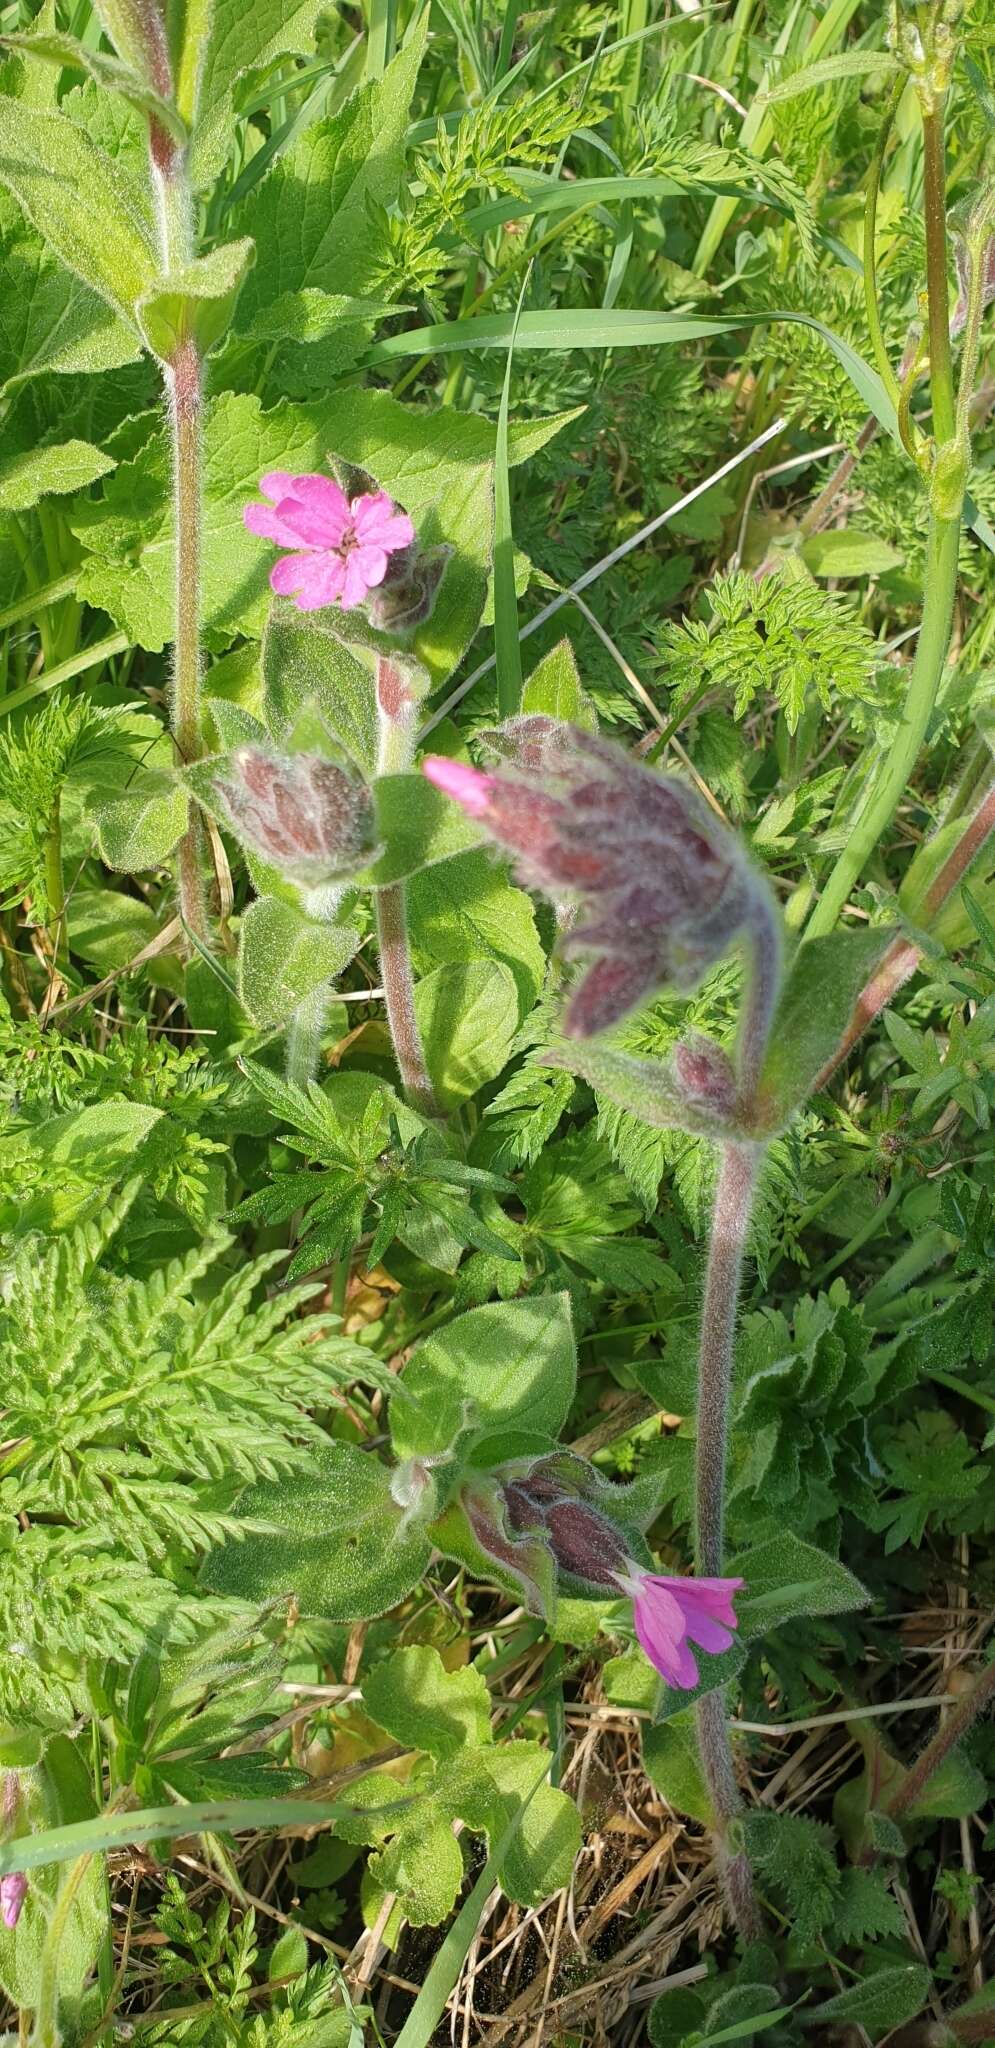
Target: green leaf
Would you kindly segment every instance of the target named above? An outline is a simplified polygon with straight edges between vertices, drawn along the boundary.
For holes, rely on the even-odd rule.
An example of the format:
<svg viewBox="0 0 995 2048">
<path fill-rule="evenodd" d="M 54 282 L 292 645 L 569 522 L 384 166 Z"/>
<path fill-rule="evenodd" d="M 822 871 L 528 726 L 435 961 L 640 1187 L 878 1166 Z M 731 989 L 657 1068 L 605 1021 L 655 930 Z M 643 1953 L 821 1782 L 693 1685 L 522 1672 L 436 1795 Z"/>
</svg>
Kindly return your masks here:
<svg viewBox="0 0 995 2048">
<path fill-rule="evenodd" d="M 758 1090 L 762 1126 L 773 1131 L 783 1127 L 808 1098 L 822 1070 L 836 1050 L 851 1019 L 858 996 L 896 936 L 894 927 L 843 929 L 826 936 L 802 941 L 792 958 L 776 1010 Z"/>
<path fill-rule="evenodd" d="M 306 128 L 234 214 L 233 226 L 256 239 L 260 263 L 240 310 L 239 327 L 251 330 L 259 311 L 287 293 L 310 290 L 349 295 L 364 294 L 375 280 L 381 251 L 370 224 L 370 205 L 386 205 L 397 197 L 402 177 L 410 104 L 425 44 L 428 12 L 381 79 L 367 84 L 330 117 Z"/>
<path fill-rule="evenodd" d="M 396 1651 L 376 1665 L 363 1684 L 363 1701 L 372 1718 L 401 1744 L 441 1759 L 449 1758 L 462 1749 L 491 1743 L 491 1704 L 489 1691 L 481 1674 L 472 1666 L 448 1672 L 435 1648 L 417 1646 Z"/>
<path fill-rule="evenodd" d="M 370 1858 L 362 1885 L 363 1917 L 369 1927 L 376 1924 L 388 1895 L 396 1894 L 396 1904 L 386 1925 L 385 1938 L 396 1942 L 401 1916 L 417 1927 L 437 1925 L 451 1914 L 465 1875 L 461 1843 L 455 1838 L 448 1811 L 438 1812 L 430 1799 L 422 1799 L 412 1817 L 392 1841 Z"/>
<path fill-rule="evenodd" d="M 264 69 L 283 55 L 308 55 L 313 49 L 316 23 L 323 0 L 246 0 L 184 0 L 183 49 L 177 89 L 177 103 L 186 121 L 196 117 L 193 151 L 193 175 L 200 186 L 212 182 L 226 162 L 234 141 L 233 92 L 240 78 L 250 70 Z"/>
<path fill-rule="evenodd" d="M 277 601 L 272 608 L 263 638 L 262 663 L 267 720 L 275 738 L 287 738 L 303 708 L 315 705 L 332 737 L 340 741 L 352 759 L 371 778 L 377 763 L 377 720 L 374 677 L 330 627 L 326 614 L 302 615 L 292 603 Z"/>
<path fill-rule="evenodd" d="M 916 1962 L 876 1971 L 814 2008 L 806 2008 L 798 2016 L 804 2026 L 862 2027 L 876 2044 L 919 2014 L 928 1999 L 932 1980 L 928 1970 Z"/>
<path fill-rule="evenodd" d="M 253 900 L 242 920 L 239 936 L 238 977 L 239 998 L 248 1014 L 263 1028 L 279 1028 L 288 1024 L 292 1013 L 309 995 L 331 983 L 352 958 L 360 941 L 360 933 L 353 927 L 316 921 L 288 902 L 268 895 Z"/>
<path fill-rule="evenodd" d="M 484 1084 L 497 1076 L 507 1062 L 520 1019 L 517 987 L 510 969 L 495 961 L 471 960 L 438 967 L 415 987 L 415 1010 L 429 1073 L 441 1105 L 450 1109 L 474 1095 Z"/>
<path fill-rule="evenodd" d="M 532 901 L 525 892 L 511 885 L 490 853 L 482 850 L 466 853 L 425 868 L 411 877 L 407 891 L 408 931 L 416 970 L 440 963 L 490 958 L 504 963 L 512 972 L 518 989 L 520 1019 L 532 1009 L 545 979 L 546 958 L 539 938 Z"/>
<path fill-rule="evenodd" d="M 888 52 L 862 49 L 839 52 L 820 59 L 787 76 L 758 96 L 759 101 L 767 105 L 784 102 L 805 92 L 840 79 L 869 78 L 883 81 L 897 76 L 901 67 L 897 58 Z"/>
<path fill-rule="evenodd" d="M 227 333 L 245 279 L 255 259 L 255 246 L 249 239 L 219 245 L 208 254 L 195 259 L 182 269 L 171 272 L 139 301 L 137 312 L 139 328 L 149 348 L 161 361 L 168 362 L 185 341 L 193 337 L 202 356 L 207 354 Z"/>
<path fill-rule="evenodd" d="M 523 688 L 521 705 L 522 713 L 528 715 L 541 714 L 580 726 L 583 730 L 596 730 L 597 718 L 593 703 L 582 688 L 576 661 L 570 641 L 565 636 L 542 659 L 528 677 Z"/>
<path fill-rule="evenodd" d="M 838 1614 L 866 1606 L 871 1596 L 848 1569 L 814 1546 L 786 1531 L 733 1560 L 733 1572 L 744 1579 L 743 1591 L 737 1596 L 736 1609 L 740 1630 L 747 1637 L 761 1634 L 796 1616 Z"/>
<path fill-rule="evenodd" d="M 81 490 L 116 466 L 113 459 L 91 443 L 80 439 L 71 439 L 61 443 L 44 445 L 0 460 L 0 509 L 17 512 L 30 509 L 48 494 L 66 495 Z"/>
<path fill-rule="evenodd" d="M 185 127 L 170 103 L 153 90 L 138 74 L 139 65 L 132 69 L 118 58 L 91 49 L 73 35 L 59 32 L 9 34 L 2 37 L 3 46 L 40 59 L 60 69 L 66 68 L 83 72 L 101 89 L 117 93 L 129 104 L 146 116 L 152 115 L 182 144 L 186 139 Z M 118 49 L 123 45 L 115 39 Z"/>
<path fill-rule="evenodd" d="M 847 527 L 812 536 L 803 543 L 800 552 L 807 568 L 814 577 L 852 578 L 882 574 L 895 567 L 901 566 L 905 557 L 888 543 L 855 527 Z"/>
<path fill-rule="evenodd" d="M 383 847 L 382 855 L 356 879 L 360 886 L 386 887 L 480 843 L 481 830 L 419 773 L 378 777 L 373 785 L 377 840 Z"/>
<path fill-rule="evenodd" d="M 537 1775 L 553 1761 L 537 1742 L 510 1741 L 477 1753 L 474 1763 L 478 1766 L 468 1791 L 459 1790 L 455 1796 L 458 1809 L 471 1827 L 484 1830 L 491 1844 L 500 1840 L 520 1803 L 526 1802 L 520 1826 L 500 1858 L 498 1873 L 502 1888 L 513 1901 L 524 1906 L 535 1905 L 569 1883 L 582 1843 L 580 1818 L 571 1798 L 541 1778 L 536 1788 Z"/>
<path fill-rule="evenodd" d="M 404 1599 L 427 1570 L 431 1547 L 417 1529 L 403 1526 L 403 1513 L 391 1497 L 389 1471 L 373 1456 L 345 1443 L 316 1451 L 309 1467 L 290 1478 L 252 1486 L 239 1497 L 238 1515 L 249 1526 L 244 1536 L 209 1555 L 201 1576 L 206 1589 L 255 1604 L 294 1595 L 303 1614 L 350 1622 L 377 1616 Z M 265 1525 L 272 1533 L 254 1534 L 250 1525 Z"/>
<path fill-rule="evenodd" d="M 737 1640 L 729 1648 L 714 1656 L 702 1653 L 697 1656 L 699 1679 L 696 1687 L 686 1690 L 662 1684 L 654 1716 L 655 1725 L 667 1723 L 707 1695 L 731 1684 L 743 1669 L 747 1656 L 746 1646 Z"/>
<path fill-rule="evenodd" d="M 678 1712 L 668 1721 L 654 1725 L 644 1723 L 641 1740 L 643 1769 L 650 1782 L 676 1812 L 685 1814 L 707 1826 L 712 1826 L 713 1811 L 700 1763 L 693 1712 Z"/>
<path fill-rule="evenodd" d="M 126 174 L 63 114 L 41 114 L 0 95 L 0 181 L 8 186 L 34 225 L 63 263 L 131 322 L 137 301 L 154 285 L 158 267 L 155 252 L 146 230 L 141 202 L 136 200 Z"/>
<path fill-rule="evenodd" d="M 73 1742 L 61 1733 L 48 1742 L 43 1762 L 32 1771 L 19 1773 L 22 1812 L 34 1833 L 88 1821 L 96 1812 L 88 1770 Z M 36 2007 L 42 1954 L 62 1874 L 57 1862 L 33 1871 L 16 1929 L 0 1928 L 0 1982 L 13 2002 L 24 2009 Z M 106 1929 L 106 1883 L 101 1860 L 96 1857 L 83 1875 L 60 1936 L 57 1965 L 60 2000 L 68 2004 L 80 1998 Z"/>
<path fill-rule="evenodd" d="M 81 373 L 119 367 L 137 360 L 141 352 L 137 336 L 103 299 L 68 272 L 5 190 L 0 189 L 0 262 L 4 277 L 4 290 L 0 297 L 0 396 L 44 373 Z"/>
<path fill-rule="evenodd" d="M 101 807 L 97 814 L 101 854 L 107 865 L 119 871 L 134 872 L 163 865 L 186 829 L 188 810 L 187 794 L 173 776 L 165 772 L 145 772 L 132 792 Z"/>
<path fill-rule="evenodd" d="M 567 1417 L 576 1384 L 576 1357 L 568 1296 L 563 1292 L 492 1304 L 466 1312 L 416 1346 L 391 1401 L 390 1424 L 395 1453 L 401 1458 L 447 1450 L 468 1421 L 493 1429 L 515 1428 L 555 1440 Z"/>
<path fill-rule="evenodd" d="M 350 296 L 309 287 L 283 293 L 273 301 L 261 303 L 254 314 L 248 332 L 250 339 L 312 344 L 336 338 L 344 326 L 364 325 L 395 316 L 406 309 L 384 300 Z"/>
</svg>

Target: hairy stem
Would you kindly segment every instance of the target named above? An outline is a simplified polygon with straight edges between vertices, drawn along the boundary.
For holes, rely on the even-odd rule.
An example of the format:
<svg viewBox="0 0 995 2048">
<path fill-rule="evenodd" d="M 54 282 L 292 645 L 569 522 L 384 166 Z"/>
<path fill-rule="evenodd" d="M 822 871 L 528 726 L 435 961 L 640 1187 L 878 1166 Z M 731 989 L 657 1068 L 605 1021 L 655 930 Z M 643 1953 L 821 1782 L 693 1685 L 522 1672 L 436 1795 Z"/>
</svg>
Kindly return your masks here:
<svg viewBox="0 0 995 2048">
<path fill-rule="evenodd" d="M 58 1892 L 44 1938 L 39 1967 L 32 2044 L 32 2048 L 61 2048 L 62 2038 L 58 2022 L 60 1970 L 60 1957 L 70 1918 L 82 1884 L 93 1860 L 93 1852 L 88 1852 L 77 1858 L 67 1871 Z"/>
<path fill-rule="evenodd" d="M 950 1712 L 936 1734 L 911 1767 L 900 1787 L 887 1804 L 887 1813 L 897 1821 L 909 1813 L 921 1797 L 932 1777 L 967 1733 L 978 1717 L 995 1697 L 995 1660 L 977 1676 L 971 1689 Z"/>
<path fill-rule="evenodd" d="M 414 981 L 407 927 L 405 883 L 401 881 L 376 891 L 375 901 L 381 977 L 394 1052 L 407 1100 L 424 1115 L 437 1117 L 440 1113 L 427 1068 L 414 1002 Z M 377 696 L 379 725 L 378 774 L 404 773 L 412 764 L 416 742 L 416 705 L 408 693 L 402 672 L 388 657 L 380 656 L 377 663 Z"/>
<path fill-rule="evenodd" d="M 285 1057 L 285 1072 L 288 1081 L 304 1089 L 317 1074 L 323 1031 L 329 1003 L 329 986 L 323 985 L 314 990 L 298 1004 L 292 1013 L 287 1031 Z"/>
<path fill-rule="evenodd" d="M 701 1321 L 697 1402 L 696 1499 L 696 1569 L 699 1576 L 722 1576 L 724 1554 L 724 1518 L 728 1424 L 736 1319 L 745 1247 L 763 1147 L 728 1143 L 721 1150 Z M 741 1850 L 729 1850 L 729 1828 L 741 1810 L 727 1726 L 725 1688 L 719 1688 L 699 1700 L 696 1711 L 699 1752 L 715 1818 L 719 1862 L 729 1907 L 740 1934 L 748 1940 L 758 1932 L 759 1919 L 748 1861 Z"/>
<path fill-rule="evenodd" d="M 201 749 L 201 660 L 200 639 L 202 442 L 203 420 L 202 364 L 193 339 L 181 343 L 165 372 L 173 446 L 176 567 L 173 696 L 173 728 L 177 751 L 184 764 L 197 759 Z M 185 924 L 200 937 L 206 929 L 202 875 L 202 832 L 197 816 L 192 813 L 179 853 L 180 908 Z"/>
</svg>

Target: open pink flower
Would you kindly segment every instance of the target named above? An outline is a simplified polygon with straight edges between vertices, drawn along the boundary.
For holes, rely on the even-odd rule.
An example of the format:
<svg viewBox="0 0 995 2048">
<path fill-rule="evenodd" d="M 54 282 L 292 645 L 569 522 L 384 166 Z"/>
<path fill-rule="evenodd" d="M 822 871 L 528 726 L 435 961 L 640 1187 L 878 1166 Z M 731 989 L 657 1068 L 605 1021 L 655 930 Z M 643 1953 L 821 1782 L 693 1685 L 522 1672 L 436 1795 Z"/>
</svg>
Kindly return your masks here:
<svg viewBox="0 0 995 2048">
<path fill-rule="evenodd" d="M 4 1927 L 10 1930 L 16 1927 L 28 1888 L 28 1877 L 22 1872 L 15 1872 L 7 1875 L 0 1879 L 0 1914 Z"/>
<path fill-rule="evenodd" d="M 390 555 L 411 545 L 415 531 L 408 515 L 396 509 L 386 492 L 363 493 L 350 501 L 337 481 L 319 474 L 297 476 L 275 470 L 260 478 L 260 491 L 271 503 L 251 503 L 244 508 L 244 522 L 249 531 L 293 552 L 282 557 L 270 572 L 270 585 L 276 593 L 293 598 L 299 610 L 309 611 L 335 604 L 346 610 L 358 606 L 368 591 L 383 583 Z"/>
<path fill-rule="evenodd" d="M 657 1576 L 632 1563 L 625 1574 L 617 1574 L 619 1584 L 632 1596 L 637 1637 L 647 1657 L 668 1683 L 683 1690 L 692 1690 L 699 1682 L 698 1664 L 688 1644 L 693 1643 L 711 1655 L 730 1648 L 736 1623 L 731 1597 L 743 1586 L 743 1579 L 673 1577 Z"/>
</svg>

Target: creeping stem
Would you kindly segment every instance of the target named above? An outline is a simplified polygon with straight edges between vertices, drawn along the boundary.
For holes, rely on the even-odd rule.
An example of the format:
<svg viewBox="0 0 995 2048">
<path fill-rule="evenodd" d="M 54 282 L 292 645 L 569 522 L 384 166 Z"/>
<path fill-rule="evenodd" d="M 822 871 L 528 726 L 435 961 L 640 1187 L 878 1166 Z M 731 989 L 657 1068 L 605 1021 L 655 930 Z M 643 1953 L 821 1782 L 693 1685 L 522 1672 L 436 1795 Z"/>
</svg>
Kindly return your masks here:
<svg viewBox="0 0 995 2048">
<path fill-rule="evenodd" d="M 405 1094 L 412 1107 L 427 1116 L 438 1116 L 439 1109 L 428 1073 L 414 1001 L 414 981 L 407 927 L 405 882 L 399 881 L 376 891 L 375 900 L 381 977 L 392 1043 Z M 377 696 L 379 729 L 378 774 L 404 773 L 411 766 L 416 742 L 416 704 L 411 700 L 399 669 L 384 655 L 377 661 Z"/>
</svg>

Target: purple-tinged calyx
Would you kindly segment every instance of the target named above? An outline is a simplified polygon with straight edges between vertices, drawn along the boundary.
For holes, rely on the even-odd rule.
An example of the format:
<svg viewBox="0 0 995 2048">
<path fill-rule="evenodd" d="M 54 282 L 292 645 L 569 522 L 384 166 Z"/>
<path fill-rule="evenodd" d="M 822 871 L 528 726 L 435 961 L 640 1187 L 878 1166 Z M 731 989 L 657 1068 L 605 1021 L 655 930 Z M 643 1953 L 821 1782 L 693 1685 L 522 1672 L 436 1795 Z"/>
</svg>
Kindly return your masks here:
<svg viewBox="0 0 995 2048">
<path fill-rule="evenodd" d="M 235 833 L 253 851 L 279 869 L 287 879 L 313 888 L 362 864 L 373 845 L 373 806 L 367 786 L 322 755 L 304 753 L 285 756 L 248 744 L 235 750 L 212 783 Z"/>
<path fill-rule="evenodd" d="M 568 894 L 577 902 L 577 917 L 561 941 L 564 952 L 594 956 L 569 999 L 564 1021 L 565 1035 L 582 1039 L 609 1028 L 666 983 L 688 993 L 755 917 L 770 918 L 766 886 L 733 837 L 694 791 L 674 778 L 660 776 L 600 737 L 565 724 L 551 734 L 544 719 L 533 734 L 522 731 L 532 720 L 511 721 L 514 762 L 487 774 L 434 755 L 423 763 L 426 775 L 514 855 L 522 881 L 558 901 Z M 516 765 L 539 757 L 538 770 Z"/>
</svg>

